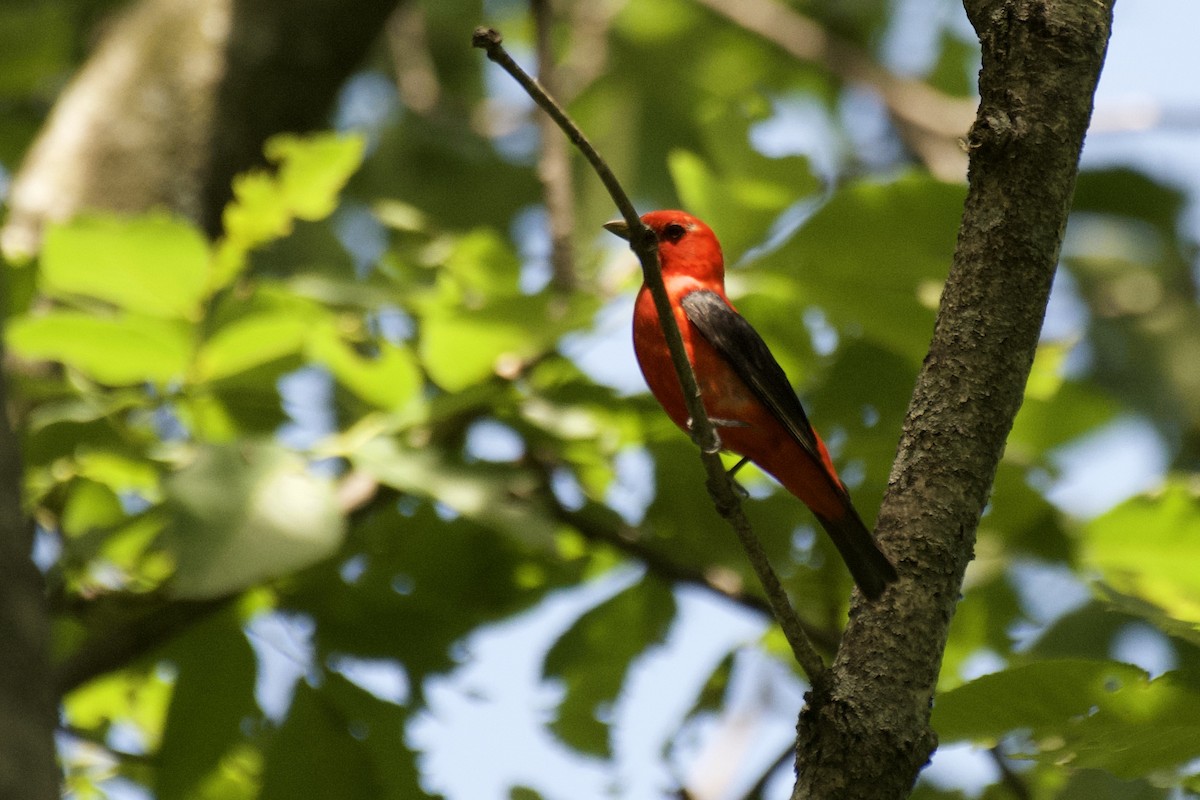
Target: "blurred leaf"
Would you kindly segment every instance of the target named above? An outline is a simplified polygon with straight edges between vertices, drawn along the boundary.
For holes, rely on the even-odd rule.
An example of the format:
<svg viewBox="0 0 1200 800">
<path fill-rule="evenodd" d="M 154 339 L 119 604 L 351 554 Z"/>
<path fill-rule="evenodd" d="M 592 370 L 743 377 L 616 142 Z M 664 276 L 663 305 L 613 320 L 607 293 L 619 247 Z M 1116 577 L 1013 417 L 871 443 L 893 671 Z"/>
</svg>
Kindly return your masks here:
<svg viewBox="0 0 1200 800">
<path fill-rule="evenodd" d="M 1104 769 L 1121 779 L 1130 779 L 1187 763 L 1200 756 L 1200 690 L 1179 673 L 1169 673 L 1150 681 L 1141 669 L 1117 662 L 1087 661 L 1042 661 L 985 676 L 939 696 L 934 709 L 933 722 L 943 742 L 964 739 L 993 741 L 1012 730 L 1029 730 L 1041 756 L 1055 762 Z"/>
<path fill-rule="evenodd" d="M 257 710 L 254 698 L 256 670 L 254 654 L 242 630 L 239 615 L 234 611 L 228 611 L 204 620 L 187 631 L 168 648 L 167 654 L 177 670 L 174 687 L 158 757 L 156 797 L 166 800 L 181 800 L 192 797 L 214 771 L 218 770 L 222 758 L 240 739 L 243 720 Z"/>
<path fill-rule="evenodd" d="M 584 753 L 606 757 L 610 752 L 609 714 L 626 679 L 633 660 L 664 638 L 675 612 L 674 598 L 669 588 L 656 579 L 647 578 L 584 613 L 547 653 L 544 665 L 544 677 L 561 680 L 567 690 L 551 729 L 568 745 Z"/>
<path fill-rule="evenodd" d="M 70 66 L 72 42 L 71 16 L 67 6 L 59 4 L 35 3 L 10 3 L 0 8 L 0 95 L 11 97 L 26 93 L 38 93 L 49 76 L 60 77 Z"/>
<path fill-rule="evenodd" d="M 399 503 L 376 503 L 359 515 L 342 560 L 325 562 L 304 573 L 286 589 L 280 605 L 311 615 L 317 624 L 315 639 L 319 654 L 341 653 L 370 658 L 401 658 L 416 703 L 420 703 L 425 675 L 451 669 L 461 651 L 461 640 L 480 625 L 506 617 L 542 598 L 549 589 L 578 579 L 579 569 L 554 556 L 521 548 L 519 542 L 461 517 L 435 513 L 434 505 L 408 496 Z M 539 583 L 522 578 L 534 570 L 543 578 Z"/>
<path fill-rule="evenodd" d="M 768 158 L 751 147 L 748 132 L 750 119 L 729 112 L 728 106 L 718 106 L 707 114 L 705 128 L 709 138 L 707 151 L 711 161 L 683 149 L 671 151 L 669 166 L 678 193 L 685 207 L 708 223 L 718 234 L 727 263 L 735 264 L 749 248 L 763 243 L 770 226 L 784 210 L 805 196 L 815 193 L 820 187 L 805 157 Z"/>
<path fill-rule="evenodd" d="M 311 327 L 309 320 L 284 312 L 266 312 L 241 318 L 217 330 L 210 339 L 203 344 L 198 352 L 195 377 L 198 381 L 205 382 L 229 377 L 269 362 L 301 352 Z"/>
<path fill-rule="evenodd" d="M 1104 769 L 1121 779 L 1132 779 L 1191 762 L 1200 756 L 1200 694 L 1194 681 L 1188 682 L 1178 673 L 1169 673 L 1150 681 L 1142 680 L 1114 692 L 1107 703 L 1081 721 L 1063 749 L 1076 754 L 1078 766 Z"/>
<path fill-rule="evenodd" d="M 89 296 L 110 302 L 129 311 L 163 318 L 196 319 L 207 292 L 208 274 L 208 247 L 202 235 L 191 224 L 159 214 L 128 219 L 104 217 L 85 217 L 52 228 L 46 233 L 40 263 L 43 290 L 53 297 Z"/>
<path fill-rule="evenodd" d="M 1119 589 L 1141 597 L 1163 608 L 1174 618 L 1200 624 L 1200 574 L 1194 566 L 1200 562 L 1200 511 L 1195 484 L 1174 477 L 1159 491 L 1152 495 L 1132 498 L 1087 525 L 1085 541 L 1087 560 L 1101 569 L 1107 581 Z"/>
<path fill-rule="evenodd" d="M 1063 527 L 1058 510 L 1029 485 L 1028 472 L 1005 458 L 998 469 L 988 507 L 980 522 L 979 535 L 984 541 L 980 548 L 987 547 L 987 537 L 994 536 L 998 539 L 994 544 L 1007 558 L 1024 554 L 1048 561 L 1068 561 L 1073 557 L 1074 546 Z"/>
<path fill-rule="evenodd" d="M 393 438 L 379 437 L 359 446 L 349 455 L 356 467 L 367 472 L 383 483 L 401 491 L 434 500 L 456 513 L 487 527 L 506 533 L 522 543 L 539 547 L 550 547 L 560 525 L 545 506 L 532 495 L 537 485 L 536 477 L 505 465 L 480 464 L 466 465 L 450 463 L 433 448 L 412 449 L 401 448 Z"/>
<path fill-rule="evenodd" d="M 939 691 L 943 692 L 963 684 L 963 667 L 971 657 L 990 651 L 1000 658 L 1007 657 L 1012 646 L 1011 630 L 1022 618 L 1017 595 L 1007 578 L 1001 575 L 985 583 L 968 587 L 957 607 L 944 653 L 938 683 Z"/>
<path fill-rule="evenodd" d="M 1094 707 L 1101 707 L 1121 687 L 1144 681 L 1145 673 L 1139 668 L 1111 661 L 1045 660 L 982 676 L 955 689 L 939 694 L 934 705 L 932 722 L 943 744 L 963 740 L 994 742 L 1013 730 L 1030 730 L 1035 738 L 1061 733 L 1075 720 L 1081 719 Z"/>
<path fill-rule="evenodd" d="M 757 267 L 795 280 L 801 298 L 822 308 L 836 327 L 847 327 L 917 363 L 924 355 L 932 332 L 935 307 L 953 255 L 958 225 L 962 214 L 964 187 L 938 182 L 926 176 L 907 175 L 885 184 L 860 182 L 844 186 L 779 249 L 757 262 Z"/>
<path fill-rule="evenodd" d="M 117 495 L 109 488 L 101 484 L 88 480 L 81 480 L 73 483 L 60 522 L 63 531 L 70 536 L 78 535 L 99 528 L 112 526 L 126 518 Z"/>
<path fill-rule="evenodd" d="M 345 524 L 329 481 L 310 475 L 301 459 L 278 446 L 244 443 L 233 447 L 211 446 L 200 449 L 193 463 L 168 478 L 166 488 L 170 523 L 164 535 L 164 547 L 175 556 L 177 569 L 169 591 L 178 598 L 214 597 L 241 590 L 259 582 L 305 567 L 334 553 L 342 541 Z"/>
<path fill-rule="evenodd" d="M 1190 667 L 1196 671 L 1200 671 L 1200 625 L 1170 616 L 1161 608 L 1138 597 L 1121 593 L 1104 584 L 1097 587 L 1103 600 L 1102 606 L 1108 615 L 1119 620 L 1124 620 L 1126 614 L 1133 619 L 1148 623 L 1170 639 L 1174 649 L 1185 663 L 1190 661 Z"/>
<path fill-rule="evenodd" d="M 119 386 L 147 382 L 162 385 L 183 378 L 190 356 L 191 344 L 187 327 L 177 322 L 130 314 L 119 317 L 99 317 L 77 312 L 54 311 L 38 316 L 28 316 L 12 320 L 7 328 L 7 341 L 13 352 L 25 358 L 57 361 L 103 384 Z"/>
<path fill-rule="evenodd" d="M 307 351 L 312 360 L 326 367 L 338 382 L 366 402 L 385 410 L 397 410 L 415 397 L 424 384 L 415 356 L 408 347 L 381 340 L 375 345 L 377 352 L 370 357 L 359 354 L 342 340 L 334 326 L 326 325 L 313 330 Z"/>
<path fill-rule="evenodd" d="M 277 178 L 280 194 L 297 218 L 310 221 L 324 218 L 335 210 L 338 194 L 349 178 L 360 165 L 365 147 L 365 141 L 361 136 L 329 133 L 323 133 L 303 137 L 287 134 L 272 137 L 266 144 L 265 151 L 268 161 L 279 164 Z"/>
<path fill-rule="evenodd" d="M 458 239 L 447 253 L 434 290 L 418 300 L 420 336 L 418 350 L 422 363 L 435 383 L 450 393 L 460 391 L 516 364 L 548 352 L 563 332 L 585 324 L 595 307 L 595 297 L 579 294 L 566 304 L 546 294 L 524 295 L 518 289 L 519 264 L 510 244 L 490 230 L 476 230 Z"/>
<path fill-rule="evenodd" d="M 415 763 L 411 759 L 397 758 L 397 754 L 409 749 L 406 736 L 407 711 L 393 703 L 380 699 L 335 673 L 327 673 L 322 691 L 351 724 L 351 735 L 363 741 L 370 758 L 371 771 L 383 791 L 376 797 L 403 800 L 422 795 Z"/>
<path fill-rule="evenodd" d="M 297 686 L 287 718 L 267 750 L 260 799 L 265 800 L 292 800 L 301 797 L 317 800 L 342 800 L 346 798 L 376 798 L 387 797 L 373 768 L 366 744 L 352 734 L 351 720 L 319 690 L 302 681 Z M 326 680 L 339 680 L 334 676 Z"/>
<path fill-rule="evenodd" d="M 115 722 L 126 722 L 134 725 L 150 747 L 157 747 L 161 738 L 172 695 L 172 684 L 155 670 L 127 669 L 102 675 L 71 692 L 64 700 L 63 712 L 70 725 L 81 730 L 103 734 Z"/>
<path fill-rule="evenodd" d="M 223 217 L 224 238 L 217 248 L 212 274 L 213 289 L 227 285 L 244 267 L 246 254 L 253 249 L 289 233 L 296 219 L 315 220 L 328 216 L 335 208 L 338 195 L 349 178 L 361 163 L 366 141 L 361 136 L 321 133 L 303 137 L 283 133 L 268 141 L 265 149 L 268 160 L 277 166 L 274 175 L 263 171 L 250 172 L 236 177 L 234 184 L 234 200 L 225 210 Z"/>
<path fill-rule="evenodd" d="M 1007 447 L 1007 455 L 1027 464 L 1036 463 L 1051 450 L 1095 430 L 1113 419 L 1119 409 L 1117 402 L 1093 384 L 1070 381 L 1064 382 L 1046 392 L 1039 392 L 1039 383 L 1045 389 L 1046 383 L 1037 366 L 1041 359 L 1035 359 L 1035 371 L 1009 437 Z"/>
<path fill-rule="evenodd" d="M 1153 785 L 1145 780 L 1121 780 L 1104 771 L 1096 769 L 1072 769 L 1063 789 L 1055 796 L 1057 800 L 1166 800 L 1169 795 L 1167 789 Z"/>
</svg>

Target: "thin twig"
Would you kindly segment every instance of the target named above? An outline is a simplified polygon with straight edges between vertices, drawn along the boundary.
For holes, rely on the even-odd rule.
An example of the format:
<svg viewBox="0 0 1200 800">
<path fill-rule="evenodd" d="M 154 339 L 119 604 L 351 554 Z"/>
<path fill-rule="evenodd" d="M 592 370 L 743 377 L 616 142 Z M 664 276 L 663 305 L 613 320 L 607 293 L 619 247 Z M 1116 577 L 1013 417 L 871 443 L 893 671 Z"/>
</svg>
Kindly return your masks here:
<svg viewBox="0 0 1200 800">
<path fill-rule="evenodd" d="M 657 242 L 653 233 L 642 224 L 633 204 L 609 167 L 580 129 L 543 87 L 517 64 L 503 47 L 501 34 L 492 28 L 480 27 L 473 32 L 472 46 L 484 49 L 489 59 L 506 70 L 546 112 L 587 159 L 605 186 L 629 228 L 631 247 L 641 263 L 645 282 L 650 291 L 681 386 L 691 421 L 691 436 L 699 447 L 707 476 L 706 484 L 718 512 L 733 528 L 762 584 L 775 617 L 790 645 L 797 662 L 815 687 L 826 683 L 828 674 L 826 665 L 805 633 L 803 625 L 751 528 L 719 456 L 720 440 L 704 409 L 700 394 L 664 284 L 657 258 Z"/>
</svg>

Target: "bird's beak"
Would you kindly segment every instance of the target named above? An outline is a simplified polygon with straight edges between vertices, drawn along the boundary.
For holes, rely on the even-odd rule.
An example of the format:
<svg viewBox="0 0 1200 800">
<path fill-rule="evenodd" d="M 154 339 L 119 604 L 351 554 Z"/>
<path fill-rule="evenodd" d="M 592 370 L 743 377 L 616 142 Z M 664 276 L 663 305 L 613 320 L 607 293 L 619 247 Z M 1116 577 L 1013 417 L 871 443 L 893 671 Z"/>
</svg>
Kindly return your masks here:
<svg viewBox="0 0 1200 800">
<path fill-rule="evenodd" d="M 603 224 L 603 228 L 625 240 L 629 241 L 631 237 L 629 225 L 624 219 L 615 219 Z"/>
</svg>

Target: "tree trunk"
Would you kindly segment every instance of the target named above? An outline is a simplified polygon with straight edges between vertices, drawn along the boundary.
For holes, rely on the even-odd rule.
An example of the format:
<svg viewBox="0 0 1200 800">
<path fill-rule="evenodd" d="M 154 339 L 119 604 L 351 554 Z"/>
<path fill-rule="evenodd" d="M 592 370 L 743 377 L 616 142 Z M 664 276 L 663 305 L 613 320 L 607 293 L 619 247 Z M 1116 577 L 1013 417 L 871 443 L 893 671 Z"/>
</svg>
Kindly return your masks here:
<svg viewBox="0 0 1200 800">
<path fill-rule="evenodd" d="M 99 46 L 63 94 L 15 178 L 9 200 L 11 210 L 0 240 L 8 257 L 31 255 L 37 251 L 43 226 L 91 210 L 137 213 L 160 207 L 198 222 L 212 236 L 218 235 L 233 176 L 262 162 L 263 142 L 274 133 L 324 128 L 336 93 L 349 74 L 359 66 L 399 0 L 142 0 L 119 17 L 110 27 Z"/>
<path fill-rule="evenodd" d="M 930 710 L 950 622 L 973 549 L 976 529 L 1032 365 L 1075 183 L 1078 161 L 1110 32 L 1113 0 L 966 0 L 966 10 L 982 42 L 981 102 L 968 142 L 970 157 L 969 188 L 957 248 L 943 295 L 931 346 L 916 384 L 878 523 L 878 536 L 897 562 L 902 581 L 877 603 L 856 602 L 827 686 L 815 687 L 800 718 L 794 798 L 905 798 L 936 745 L 936 735 L 929 726 Z"/>
<path fill-rule="evenodd" d="M 48 659 L 49 619 L 41 575 L 31 560 L 33 525 L 23 512 L 21 501 L 22 470 L 16 438 L 8 420 L 4 378 L 0 375 L 0 644 L 0 800 L 55 800 L 59 795 L 54 737 L 56 717 Z"/>
</svg>

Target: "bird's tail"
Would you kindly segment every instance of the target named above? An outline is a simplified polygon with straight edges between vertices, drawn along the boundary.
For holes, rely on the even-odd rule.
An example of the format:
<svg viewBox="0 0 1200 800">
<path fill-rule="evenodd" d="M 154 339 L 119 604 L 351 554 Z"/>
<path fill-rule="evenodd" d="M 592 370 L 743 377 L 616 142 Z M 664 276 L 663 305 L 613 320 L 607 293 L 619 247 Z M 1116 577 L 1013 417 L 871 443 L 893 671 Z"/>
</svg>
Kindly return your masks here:
<svg viewBox="0 0 1200 800">
<path fill-rule="evenodd" d="M 878 547 L 870 533 L 856 511 L 847 503 L 840 518 L 830 518 L 817 514 L 817 519 L 828 534 L 841 555 L 860 591 L 870 600 L 875 600 L 882 595 L 888 584 L 897 580 L 897 573 L 893 565 Z"/>
</svg>

